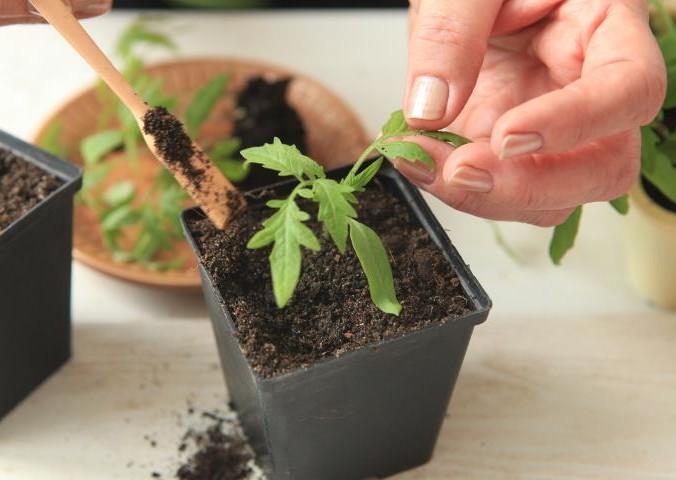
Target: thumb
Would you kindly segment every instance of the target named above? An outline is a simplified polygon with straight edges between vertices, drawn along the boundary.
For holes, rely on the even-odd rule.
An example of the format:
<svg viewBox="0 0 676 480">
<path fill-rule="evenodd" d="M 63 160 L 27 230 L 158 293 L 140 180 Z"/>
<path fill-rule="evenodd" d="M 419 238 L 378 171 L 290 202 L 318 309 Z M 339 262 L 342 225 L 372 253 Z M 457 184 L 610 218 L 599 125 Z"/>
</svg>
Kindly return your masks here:
<svg viewBox="0 0 676 480">
<path fill-rule="evenodd" d="M 486 51 L 488 39 L 501 6 L 502 0 L 421 0 L 412 4 L 412 28 L 409 40 L 409 58 L 408 85 L 404 109 L 410 125 L 415 128 L 436 130 L 448 126 L 461 111 L 474 88 Z"/>
</svg>

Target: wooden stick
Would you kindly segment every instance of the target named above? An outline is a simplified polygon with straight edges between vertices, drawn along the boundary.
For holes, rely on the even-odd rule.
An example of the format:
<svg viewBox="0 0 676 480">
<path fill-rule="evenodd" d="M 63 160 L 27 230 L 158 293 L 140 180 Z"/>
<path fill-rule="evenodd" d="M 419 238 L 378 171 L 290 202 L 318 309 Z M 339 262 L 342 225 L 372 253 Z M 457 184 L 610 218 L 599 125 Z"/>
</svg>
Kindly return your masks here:
<svg viewBox="0 0 676 480">
<path fill-rule="evenodd" d="M 134 115 L 143 132 L 144 117 L 150 108 L 136 92 L 101 50 L 73 15 L 69 7 L 60 0 L 29 0 L 40 13 L 99 75 Z M 179 183 L 202 208 L 217 228 L 223 229 L 232 214 L 233 207 L 245 205 L 243 197 L 225 176 L 213 164 L 199 146 L 193 142 L 194 153 L 190 161 L 195 170 L 204 172 L 199 179 L 188 176 L 160 154 L 155 146 L 155 138 L 151 135 L 144 134 L 144 138 L 152 153 L 168 168 Z"/>
</svg>

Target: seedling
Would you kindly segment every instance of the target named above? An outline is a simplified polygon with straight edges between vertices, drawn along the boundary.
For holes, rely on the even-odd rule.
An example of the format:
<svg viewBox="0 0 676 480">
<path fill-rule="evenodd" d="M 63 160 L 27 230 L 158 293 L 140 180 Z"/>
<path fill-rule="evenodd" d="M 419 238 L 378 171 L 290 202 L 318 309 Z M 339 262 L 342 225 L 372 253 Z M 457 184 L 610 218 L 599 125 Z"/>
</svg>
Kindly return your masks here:
<svg viewBox="0 0 676 480">
<path fill-rule="evenodd" d="M 323 167 L 311 158 L 303 154 L 294 146 L 284 144 L 277 138 L 270 144 L 243 150 L 241 154 L 246 160 L 245 165 L 253 163 L 277 172 L 279 176 L 291 176 L 297 178 L 298 183 L 286 198 L 270 200 L 266 205 L 277 210 L 273 215 L 263 222 L 263 228 L 254 235 L 248 243 L 247 248 L 256 249 L 273 245 L 269 256 L 274 296 L 279 309 L 287 305 L 293 294 L 301 275 L 302 247 L 315 251 L 320 250 L 320 242 L 311 229 L 303 223 L 310 219 L 310 214 L 302 210 L 296 202 L 298 196 L 318 203 L 317 217 L 340 252 L 345 254 L 349 239 L 366 276 L 372 301 L 383 312 L 398 315 L 402 308 L 396 296 L 392 271 L 386 250 L 378 235 L 369 227 L 358 221 L 355 206 L 358 202 L 358 195 L 377 174 L 385 157 L 391 160 L 398 158 L 413 162 L 420 162 L 433 169 L 434 162 L 427 152 L 416 143 L 397 138 L 421 135 L 437 139 L 457 146 L 470 142 L 464 138 L 448 132 L 414 130 L 408 126 L 401 110 L 393 113 L 382 129 L 382 133 L 360 156 L 346 177 L 339 181 L 328 178 Z M 374 151 L 381 155 L 367 166 L 361 168 Z"/>
<path fill-rule="evenodd" d="M 140 264 L 150 270 L 168 270 L 181 268 L 185 262 L 180 258 L 164 261 L 157 260 L 160 254 L 174 251 L 176 243 L 183 240 L 177 214 L 186 206 L 188 196 L 163 167 L 157 174 L 150 189 L 142 192 L 132 180 L 120 180 L 101 189 L 101 184 L 105 181 L 117 162 L 127 162 L 133 175 L 137 170 L 139 147 L 143 142 L 140 130 L 134 117 L 105 84 L 100 80 L 95 87 L 101 109 L 97 121 L 97 131 L 82 140 L 79 148 L 85 167 L 82 189 L 77 199 L 97 214 L 104 244 L 116 261 Z M 121 59 L 124 76 L 149 105 L 165 107 L 169 110 L 175 110 L 179 102 L 177 97 L 164 92 L 164 80 L 144 72 L 143 51 L 152 48 L 173 52 L 177 49 L 173 40 L 158 29 L 147 19 L 141 18 L 131 23 L 119 37 L 116 47 L 116 55 Z M 217 103 L 228 91 L 229 75 L 216 75 L 197 91 L 187 104 L 183 118 L 186 127 L 192 136 L 199 139 L 201 127 L 211 114 Z M 212 144 L 208 156 L 230 181 L 239 182 L 247 177 L 248 171 L 239 157 L 240 141 L 236 138 L 224 138 Z M 40 145 L 57 156 L 65 157 L 68 153 L 60 141 L 62 125 L 59 121 L 50 124 Z M 122 241 L 126 236 L 132 237 L 132 243 Z M 118 151 L 123 154 L 113 157 L 109 154 Z"/>
</svg>

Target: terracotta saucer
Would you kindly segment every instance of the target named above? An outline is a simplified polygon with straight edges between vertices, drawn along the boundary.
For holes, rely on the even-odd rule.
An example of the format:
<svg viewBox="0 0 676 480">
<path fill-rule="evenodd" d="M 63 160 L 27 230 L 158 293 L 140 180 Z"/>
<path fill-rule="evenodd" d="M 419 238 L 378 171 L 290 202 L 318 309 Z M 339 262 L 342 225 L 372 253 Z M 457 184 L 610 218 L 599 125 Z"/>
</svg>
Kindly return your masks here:
<svg viewBox="0 0 676 480">
<path fill-rule="evenodd" d="M 258 62 L 231 58 L 206 58 L 168 62 L 149 67 L 146 72 L 164 78 L 164 90 L 178 96 L 180 113 L 196 90 L 217 74 L 226 73 L 231 76 L 230 90 L 238 90 L 250 76 L 263 75 L 270 78 L 293 76 L 288 95 L 289 101 L 300 114 L 306 127 L 309 155 L 330 168 L 344 164 L 346 159 L 356 158 L 368 143 L 368 137 L 361 123 L 352 110 L 337 96 L 315 80 L 280 67 Z M 115 261 L 103 243 L 96 215 L 88 208 L 76 202 L 74 222 L 73 253 L 75 259 L 95 269 L 122 279 L 154 286 L 181 288 L 197 288 L 201 283 L 189 246 L 184 242 L 177 243 L 175 252 L 158 260 L 186 259 L 184 266 L 178 270 L 152 271 L 139 265 Z M 101 107 L 93 87 L 78 94 L 66 102 L 44 121 L 34 137 L 34 143 L 39 144 L 51 123 L 58 119 L 63 124 L 60 140 L 69 153 L 69 160 L 81 165 L 82 161 L 78 147 L 80 140 L 96 131 L 96 124 Z M 231 107 L 225 100 L 215 108 L 210 119 L 205 123 L 203 133 L 206 137 L 221 138 L 230 131 L 231 126 L 224 116 Z M 142 149 L 138 169 L 130 178 L 136 183 L 139 191 L 145 191 L 160 165 Z M 116 169 L 109 176 L 107 183 L 126 176 L 124 168 Z"/>
</svg>

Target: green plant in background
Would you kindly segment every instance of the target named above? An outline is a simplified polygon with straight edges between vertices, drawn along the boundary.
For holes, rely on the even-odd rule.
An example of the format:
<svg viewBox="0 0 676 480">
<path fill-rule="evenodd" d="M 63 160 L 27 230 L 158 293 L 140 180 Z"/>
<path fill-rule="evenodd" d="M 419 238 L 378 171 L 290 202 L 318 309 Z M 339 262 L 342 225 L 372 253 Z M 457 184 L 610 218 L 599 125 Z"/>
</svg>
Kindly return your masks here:
<svg viewBox="0 0 676 480">
<path fill-rule="evenodd" d="M 641 128 L 641 176 L 672 202 L 676 202 L 676 130 L 676 121 L 667 122 L 668 111 L 676 107 L 676 31 L 673 20 L 660 0 L 650 0 L 651 11 L 651 26 L 662 51 L 667 69 L 667 92 L 662 109 L 652 123 Z M 556 227 L 550 245 L 550 257 L 555 264 L 559 264 L 564 255 L 573 247 L 578 230 L 583 207 L 579 205 L 563 224 Z M 621 214 L 626 214 L 629 209 L 628 197 L 625 195 L 610 202 L 614 209 Z"/>
<path fill-rule="evenodd" d="M 112 184 L 102 191 L 98 187 L 107 177 L 117 162 L 128 162 L 131 171 L 136 172 L 139 148 L 145 143 L 135 118 L 103 82 L 97 81 L 96 92 L 101 108 L 97 121 L 97 132 L 83 139 L 79 145 L 85 168 L 82 189 L 78 196 L 79 201 L 96 212 L 100 222 L 101 233 L 105 244 L 111 251 L 115 261 L 138 263 L 151 270 L 181 268 L 183 259 L 161 262 L 156 260 L 158 253 L 172 251 L 175 243 L 183 240 L 178 217 L 188 197 L 165 168 L 160 169 L 149 191 L 140 192 L 131 180 L 123 180 Z M 164 91 L 163 79 L 144 72 L 143 52 L 152 49 L 174 52 L 177 48 L 172 39 L 157 29 L 153 21 L 147 18 L 138 18 L 123 31 L 116 45 L 115 53 L 121 60 L 121 69 L 125 77 L 148 104 L 174 110 L 178 104 L 178 98 Z M 185 109 L 184 122 L 191 136 L 197 137 L 203 124 L 210 115 L 214 107 L 227 91 L 229 80 L 228 75 L 217 75 L 197 91 Z M 249 173 L 239 156 L 239 139 L 228 138 L 217 141 L 207 153 L 224 174 L 234 182 L 243 181 Z M 60 156 L 66 156 L 66 151 L 59 141 L 61 125 L 57 121 L 47 128 L 41 146 Z M 133 228 L 135 232 L 133 246 L 124 249 L 121 241 L 125 232 Z M 108 154 L 119 151 L 123 154 L 112 158 Z"/>
<path fill-rule="evenodd" d="M 402 112 L 397 110 L 382 128 L 382 134 L 361 155 L 345 178 L 339 181 L 328 178 L 322 166 L 302 153 L 294 146 L 286 145 L 276 138 L 272 144 L 246 149 L 241 152 L 247 163 L 255 163 L 271 170 L 277 171 L 279 176 L 293 176 L 299 181 L 287 198 L 270 200 L 266 205 L 278 211 L 262 223 L 264 227 L 249 240 L 248 248 L 255 249 L 273 245 L 269 258 L 270 262 L 273 290 L 278 307 L 283 308 L 291 298 L 300 278 L 302 258 L 301 246 L 318 252 L 321 244 L 311 229 L 303 223 L 311 218 L 296 202 L 297 196 L 318 203 L 317 217 L 340 252 L 345 253 L 349 239 L 366 276 L 371 297 L 376 306 L 384 312 L 397 315 L 402 308 L 396 297 L 392 272 L 387 253 L 379 237 L 372 229 L 358 221 L 355 206 L 358 202 L 357 194 L 363 191 L 379 170 L 385 157 L 390 159 L 399 158 L 432 166 L 434 161 L 418 144 L 407 141 L 393 141 L 393 137 L 423 135 L 441 140 L 458 146 L 468 142 L 465 138 L 446 132 L 413 130 L 407 125 Z M 363 164 L 374 151 L 382 155 L 363 169 Z"/>
</svg>

